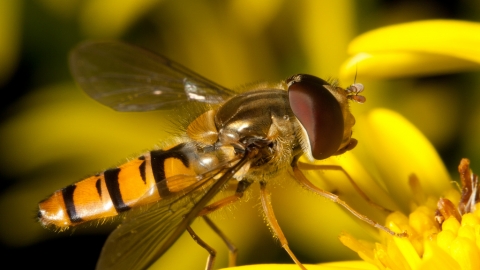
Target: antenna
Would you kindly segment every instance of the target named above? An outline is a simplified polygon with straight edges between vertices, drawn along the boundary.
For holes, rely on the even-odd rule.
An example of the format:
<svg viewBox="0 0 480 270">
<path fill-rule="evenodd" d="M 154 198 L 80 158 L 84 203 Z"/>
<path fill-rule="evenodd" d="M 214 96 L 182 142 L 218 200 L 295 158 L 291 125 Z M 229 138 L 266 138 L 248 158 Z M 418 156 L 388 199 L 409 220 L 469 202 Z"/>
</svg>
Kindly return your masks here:
<svg viewBox="0 0 480 270">
<path fill-rule="evenodd" d="M 358 94 L 361 93 L 364 89 L 364 88 L 363 84 L 359 83 L 356 83 L 356 79 L 358 72 L 358 66 L 356 63 L 356 71 L 354 79 L 354 83 L 345 89 L 347 92 L 347 98 L 354 101 L 358 103 L 364 103 L 366 100 L 367 99 L 363 96 Z"/>
</svg>

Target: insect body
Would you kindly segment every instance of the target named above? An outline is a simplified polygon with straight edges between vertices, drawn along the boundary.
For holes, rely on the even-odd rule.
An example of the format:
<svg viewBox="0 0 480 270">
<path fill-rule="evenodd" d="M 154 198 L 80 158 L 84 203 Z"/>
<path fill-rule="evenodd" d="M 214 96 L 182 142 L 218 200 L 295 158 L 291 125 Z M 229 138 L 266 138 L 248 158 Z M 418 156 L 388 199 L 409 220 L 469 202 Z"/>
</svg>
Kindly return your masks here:
<svg viewBox="0 0 480 270">
<path fill-rule="evenodd" d="M 198 117 L 184 128 L 184 133 L 170 146 L 160 150 L 153 150 L 120 166 L 90 177 L 57 191 L 39 204 L 39 221 L 45 226 L 54 226 L 61 229 L 125 212 L 123 223 L 109 236 L 97 265 L 98 269 L 143 269 L 149 266 L 171 246 L 186 229 L 211 254 L 215 252 L 201 242 L 189 226 L 196 217 L 203 216 L 240 199 L 253 182 L 260 184 L 262 206 L 269 224 L 285 249 L 299 266 L 303 267 L 290 250 L 274 215 L 267 186 L 269 181 L 276 175 L 290 171 L 301 185 L 340 204 L 358 217 L 376 227 L 394 233 L 353 210 L 335 195 L 317 188 L 305 178 L 299 168 L 297 160 L 304 153 L 312 159 L 323 159 L 353 149 L 358 141 L 350 137 L 355 120 L 348 107 L 348 100 L 363 102 L 365 97 L 358 95 L 364 88 L 360 83 L 344 89 L 311 75 L 295 75 L 278 84 L 258 84 L 243 92 L 237 93 L 216 84 L 167 59 L 119 42 L 87 42 L 76 48 L 71 55 L 70 62 L 74 77 L 84 91 L 99 102 L 120 111 L 141 111 L 176 108 L 182 110 L 191 106 L 205 109 Z M 237 184 L 235 193 L 216 201 L 211 200 L 229 181 Z M 213 255 L 206 264 L 208 270 L 213 266 Z"/>
</svg>

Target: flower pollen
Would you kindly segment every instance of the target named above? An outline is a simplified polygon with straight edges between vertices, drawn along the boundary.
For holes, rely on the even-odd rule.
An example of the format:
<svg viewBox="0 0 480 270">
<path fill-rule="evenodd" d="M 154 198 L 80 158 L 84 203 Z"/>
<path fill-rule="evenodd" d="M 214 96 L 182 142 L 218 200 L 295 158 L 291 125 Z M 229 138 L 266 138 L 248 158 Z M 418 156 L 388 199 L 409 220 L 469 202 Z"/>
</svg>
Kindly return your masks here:
<svg viewBox="0 0 480 270">
<path fill-rule="evenodd" d="M 454 188 L 447 190 L 442 198 L 435 198 L 431 196 L 426 196 L 416 176 L 411 175 L 409 182 L 413 195 L 411 206 L 412 211 L 408 216 L 398 211 L 391 213 L 386 220 L 386 227 L 396 231 L 408 231 L 408 237 L 395 237 L 381 231 L 381 241 L 374 244 L 356 239 L 350 235 L 345 233 L 340 236 L 342 243 L 356 252 L 365 261 L 373 264 L 380 269 L 459 269 L 466 270 L 480 269 L 480 217 L 479 194 L 477 189 L 478 181 L 478 176 L 471 172 L 468 159 L 462 159 L 459 166 L 461 185 L 461 192 Z"/>
</svg>

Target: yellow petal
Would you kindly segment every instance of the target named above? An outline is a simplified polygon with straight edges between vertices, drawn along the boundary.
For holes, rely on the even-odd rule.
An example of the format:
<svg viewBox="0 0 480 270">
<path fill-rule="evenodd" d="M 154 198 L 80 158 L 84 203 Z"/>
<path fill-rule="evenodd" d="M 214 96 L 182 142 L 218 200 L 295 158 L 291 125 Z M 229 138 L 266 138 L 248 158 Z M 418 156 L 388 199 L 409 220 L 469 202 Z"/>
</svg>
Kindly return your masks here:
<svg viewBox="0 0 480 270">
<path fill-rule="evenodd" d="M 392 111 L 385 109 L 377 109 L 372 111 L 363 119 L 359 119 L 356 131 L 359 138 L 366 138 L 361 140 L 362 144 L 360 148 L 372 158 L 372 162 L 364 162 L 367 163 L 376 164 L 379 175 L 379 179 L 384 183 L 393 198 L 401 205 L 402 208 L 406 213 L 409 208 L 410 201 L 413 195 L 409 185 L 409 177 L 412 173 L 416 175 L 423 189 L 427 195 L 433 195 L 440 196 L 450 185 L 450 178 L 444 165 L 434 148 L 427 139 L 413 125 L 400 115 Z"/>
<path fill-rule="evenodd" d="M 230 6 L 232 19 L 233 18 L 244 27 L 246 28 L 245 30 L 251 34 L 262 35 L 262 31 L 264 31 L 275 18 L 275 17 L 282 6 L 283 1 L 271 0 L 260 1 L 252 0 L 235 0 L 227 2 Z"/>
<path fill-rule="evenodd" d="M 125 0 L 120 3 L 114 0 L 105 0 L 101 1 L 91 0 L 86 2 L 81 12 L 80 21 L 84 32 L 87 36 L 98 37 L 118 37 L 142 15 L 151 9 L 151 7 L 161 1 L 159 0 Z"/>
<path fill-rule="evenodd" d="M 480 259 L 478 255 L 479 254 L 479 250 L 476 245 L 475 242 L 470 239 L 462 237 L 457 237 L 453 242 L 450 249 L 452 257 L 461 265 L 461 269 L 480 269 Z"/>
<path fill-rule="evenodd" d="M 72 85 L 68 84 L 58 84 L 34 91 L 20 102 L 21 111 L 16 115 L 12 117 L 0 127 L 0 146 L 2 147 L 1 166 L 4 172 L 14 175 L 20 175 L 25 172 L 40 168 L 51 162 L 68 159 L 74 156 L 88 156 L 91 164 L 110 155 L 110 161 L 102 166 L 108 166 L 118 162 L 119 157 L 126 157 L 143 149 L 150 148 L 158 142 L 158 138 L 166 137 L 166 133 L 162 133 L 159 129 L 152 129 L 153 125 L 166 122 L 159 122 L 158 118 L 163 115 L 161 111 L 138 114 L 130 113 L 119 113 L 99 104 L 88 98 Z M 28 159 L 24 157 L 26 152 L 31 153 Z M 122 134 L 122 136 L 112 136 L 112 134 Z M 102 168 L 89 168 L 94 171 Z M 135 138 L 135 140 L 128 140 L 124 138 Z M 100 159 L 96 160 L 96 156 L 101 155 Z M 103 149 L 96 152 L 95 149 Z M 91 154 L 95 151 L 96 155 Z"/>
<path fill-rule="evenodd" d="M 433 54 L 420 52 L 398 51 L 390 52 L 368 53 L 362 52 L 351 57 L 342 64 L 339 77 L 345 80 L 354 77 L 358 71 L 361 75 L 362 79 L 386 79 L 401 78 L 417 76 L 423 76 L 447 73 L 451 73 L 465 71 L 479 68 L 479 64 L 471 61 L 453 57 L 446 55 Z"/>
<path fill-rule="evenodd" d="M 342 233 L 339 237 L 339 239 L 342 243 L 343 244 L 357 253 L 360 257 L 361 258 L 367 262 L 369 262 L 374 263 L 375 261 L 372 245 L 371 243 L 364 241 L 362 241 L 358 240 L 351 235 L 347 233 Z"/>
<path fill-rule="evenodd" d="M 421 270 L 450 269 L 460 269 L 460 265 L 447 253 L 432 242 L 428 240 L 425 244 L 425 252 L 423 256 L 423 261 L 418 269 Z"/>
<path fill-rule="evenodd" d="M 344 261 L 340 262 L 336 262 L 314 265 L 304 265 L 307 269 L 312 270 L 318 269 L 319 270 L 377 270 L 378 268 L 371 264 L 367 263 L 363 261 Z M 241 266 L 230 268 L 228 270 L 296 270 L 301 269 L 297 265 L 293 264 L 261 264 L 259 265 L 251 265 Z M 226 270 L 227 268 L 223 268 Z"/>
<path fill-rule="evenodd" d="M 401 237 L 393 237 L 394 242 L 398 248 L 403 258 L 404 258 L 408 261 L 407 262 L 411 269 L 416 269 L 419 265 L 421 261 L 421 260 L 416 250 L 408 238 L 404 237 L 400 238 Z"/>
<path fill-rule="evenodd" d="M 480 67 L 480 34 L 480 23 L 451 20 L 427 20 L 394 25 L 380 28 L 363 34 L 354 39 L 349 46 L 349 54 L 354 56 L 343 64 L 341 71 L 342 77 L 354 74 L 359 67 L 364 77 L 394 77 L 430 74 L 445 72 L 453 72 Z"/>
<path fill-rule="evenodd" d="M 22 1 L 9 0 L 7 1 L 0 1 L 0 77 L 0 84 L 7 80 L 12 73 L 16 65 L 18 60 L 20 37 L 20 26 L 22 10 Z"/>
<path fill-rule="evenodd" d="M 300 5 L 296 5 L 294 9 L 290 11 L 288 17 L 294 12 L 301 11 L 298 16 L 299 30 L 298 28 L 299 41 L 302 42 L 303 49 L 308 56 L 309 65 L 308 69 L 311 74 L 316 74 L 319 76 L 331 76 L 337 74 L 337 71 L 346 56 L 345 52 L 348 41 L 352 38 L 354 21 L 352 20 L 355 16 L 355 6 L 354 1 L 338 0 L 333 1 L 305 1 Z M 321 12 L 322 16 L 319 16 L 319 11 L 329 11 L 327 12 Z M 302 69 L 308 68 L 303 65 Z M 342 13 L 342 17 L 337 15 Z"/>
</svg>

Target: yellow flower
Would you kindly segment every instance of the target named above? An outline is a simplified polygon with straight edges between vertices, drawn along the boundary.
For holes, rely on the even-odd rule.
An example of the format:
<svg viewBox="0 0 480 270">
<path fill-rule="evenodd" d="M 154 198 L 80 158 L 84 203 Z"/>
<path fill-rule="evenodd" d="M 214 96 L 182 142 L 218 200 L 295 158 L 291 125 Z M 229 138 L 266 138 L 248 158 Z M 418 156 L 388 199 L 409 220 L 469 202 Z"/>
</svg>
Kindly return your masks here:
<svg viewBox="0 0 480 270">
<path fill-rule="evenodd" d="M 426 197 L 417 177 L 411 177 L 410 182 L 414 197 L 408 217 L 400 212 L 394 212 L 388 216 L 386 223 L 391 230 L 408 230 L 408 237 L 404 238 L 393 237 L 387 234 L 383 234 L 381 243 L 372 244 L 357 240 L 346 232 L 339 238 L 345 245 L 357 252 L 362 259 L 375 265 L 380 269 L 465 269 L 479 269 L 480 265 L 480 208 L 477 209 L 478 196 L 477 192 L 478 176 L 471 172 L 468 159 L 463 159 L 459 167 L 462 183 L 462 195 L 454 188 L 446 190 L 444 196 L 440 199 L 434 196 Z"/>
<path fill-rule="evenodd" d="M 382 269 L 431 269 L 436 266 L 441 266 L 445 269 L 476 269 L 480 266 L 478 241 L 477 236 L 480 230 L 480 211 L 475 211 L 475 204 L 477 200 L 476 186 L 478 178 L 472 174 L 468 167 L 468 162 L 463 159 L 460 168 L 463 190 L 462 197 L 452 184 L 452 188 L 442 172 L 443 167 L 438 162 L 434 151 L 418 147 L 426 144 L 414 138 L 418 135 L 409 136 L 407 142 L 411 143 L 410 148 L 407 144 L 394 145 L 400 149 L 396 153 L 411 165 L 411 174 L 407 182 L 406 174 L 401 177 L 388 176 L 388 183 L 395 182 L 409 185 L 409 190 L 399 192 L 398 188 L 388 189 L 407 199 L 409 205 L 408 216 L 398 211 L 390 214 L 385 223 L 393 231 L 407 231 L 409 236 L 405 238 L 394 237 L 383 232 L 380 243 L 372 244 L 357 240 L 346 232 L 339 238 L 345 245 L 357 252 L 362 259 L 375 265 Z M 400 128 L 398 122 L 385 112 L 378 111 L 372 113 L 367 121 L 372 127 L 386 121 L 399 128 L 395 133 L 404 135 L 416 131 Z M 411 163 L 412 153 L 405 155 L 410 149 L 418 153 L 420 158 L 425 157 L 432 165 L 423 167 Z M 462 213 L 456 213 L 459 201 L 474 203 L 472 207 Z M 422 173 L 426 171 L 431 171 L 434 182 L 426 181 L 425 176 L 419 176 L 418 172 Z M 442 199 L 433 192 L 427 193 L 428 190 L 432 191 L 432 187 L 441 187 L 442 193 Z M 382 134 L 373 134 L 385 138 L 396 139 L 391 137 L 392 133 L 386 132 Z M 436 213 L 437 209 L 452 213 L 444 216 Z M 455 203 L 455 207 L 448 205 L 444 206 L 446 201 Z M 473 194 L 467 194 L 469 188 L 470 192 L 473 187 Z M 386 155 L 387 162 L 393 162 Z M 441 226 L 439 224 L 444 218 L 445 220 Z M 374 139 L 375 145 L 379 142 Z M 367 151 L 373 151 L 370 147 Z"/>
<path fill-rule="evenodd" d="M 480 35 L 476 34 L 480 31 L 480 24 L 475 22 L 448 20 L 427 20 L 400 24 L 384 27 L 365 33 L 355 38 L 348 47 L 348 52 L 351 56 L 349 60 L 345 61 L 341 69 L 340 78 L 351 78 L 360 68 L 362 76 L 376 79 L 385 78 L 404 78 L 410 76 L 430 75 L 478 69 L 480 62 Z"/>
<path fill-rule="evenodd" d="M 386 178 L 388 182 L 403 185 L 403 191 L 395 199 L 403 202 L 402 212 L 397 211 L 388 216 L 385 224 L 392 230 L 408 231 L 409 237 L 400 238 L 382 233 L 381 241 L 374 244 L 357 240 L 346 232 L 340 238 L 345 245 L 357 252 L 362 259 L 375 265 L 380 269 L 478 269 L 480 265 L 480 252 L 477 237 L 480 231 L 479 212 L 475 211 L 477 179 L 471 173 L 466 160 L 462 160 L 459 170 L 466 172 L 460 177 L 471 181 L 462 181 L 463 194 L 470 186 L 474 187 L 473 195 L 462 195 L 445 181 L 445 177 L 434 179 L 432 183 L 412 169 L 409 181 L 397 179 L 392 174 Z M 439 20 L 408 23 L 383 28 L 361 35 L 352 42 L 348 51 L 355 55 L 344 64 L 342 71 L 345 74 L 352 73 L 356 64 L 362 67 L 362 74 L 377 78 L 390 78 L 452 72 L 480 67 L 480 40 L 476 34 L 480 29 L 480 24 L 471 22 Z M 415 149 L 415 153 L 410 153 L 421 158 L 425 162 L 431 162 L 434 158 L 421 149 Z M 467 199 L 472 199 L 473 206 L 466 211 L 457 211 L 458 203 L 465 203 Z M 410 157 L 403 157 L 404 161 L 398 160 L 392 168 L 412 164 Z M 431 166 L 424 169 L 433 173 L 441 168 Z M 395 145 L 399 138 L 391 138 Z M 411 142 L 406 136 L 402 141 Z M 444 211 L 445 217 L 436 212 Z M 408 183 L 410 191 L 404 189 Z M 441 28 L 441 36 L 437 33 Z M 408 202 L 408 209 L 404 207 Z M 396 190 L 389 188 L 390 192 Z"/>
</svg>

